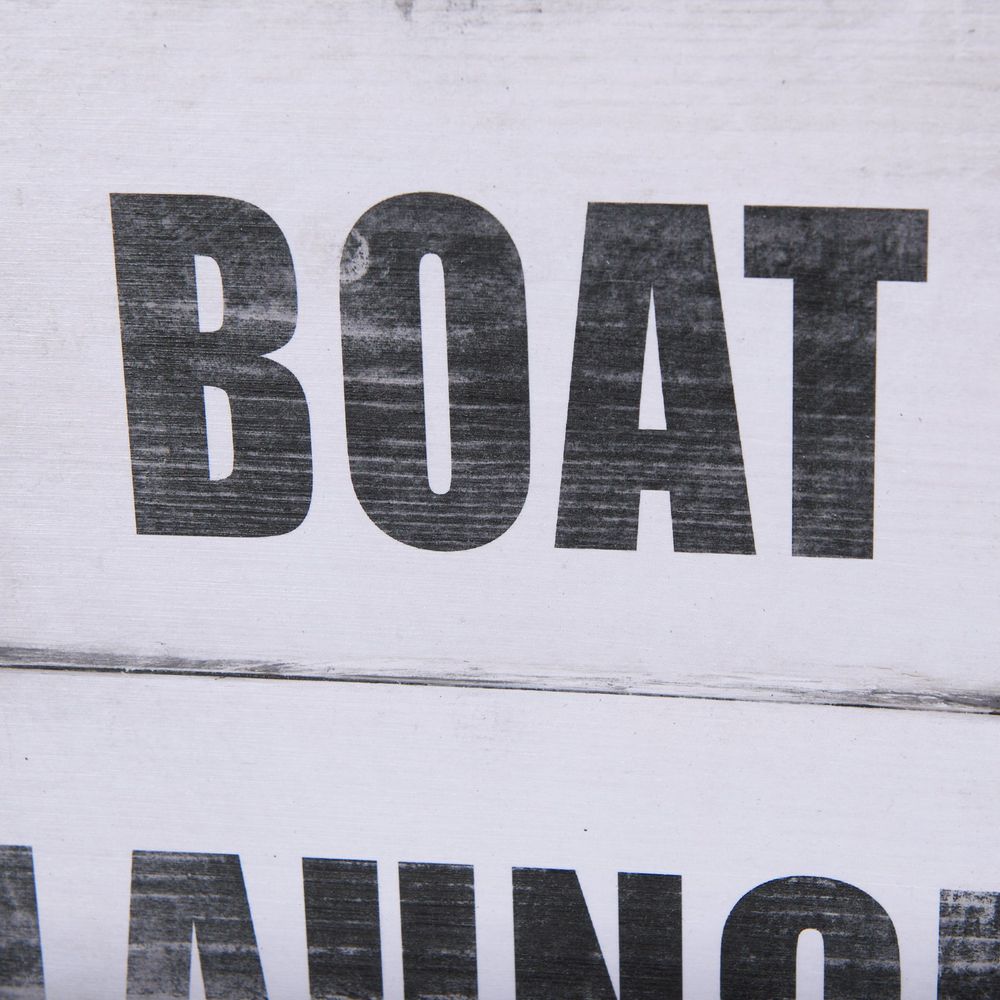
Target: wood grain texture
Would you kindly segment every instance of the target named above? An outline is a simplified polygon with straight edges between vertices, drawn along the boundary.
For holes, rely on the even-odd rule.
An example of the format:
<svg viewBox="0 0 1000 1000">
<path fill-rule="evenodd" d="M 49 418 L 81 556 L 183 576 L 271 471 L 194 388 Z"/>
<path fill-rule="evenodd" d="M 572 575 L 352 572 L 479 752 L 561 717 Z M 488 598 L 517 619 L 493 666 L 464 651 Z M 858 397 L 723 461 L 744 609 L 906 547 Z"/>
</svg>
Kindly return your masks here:
<svg viewBox="0 0 1000 1000">
<path fill-rule="evenodd" d="M 946 890 L 941 893 L 940 908 L 939 967 L 938 1000 L 969 1000 L 994 994 L 1000 986 L 1000 893 L 963 890 Z"/>
<path fill-rule="evenodd" d="M 993 3 L 832 0 L 824 4 L 533 0 L 457 0 L 149 3 L 15 0 L 0 11 L 3 185 L 0 189 L 0 321 L 7 332 L 0 398 L 1 643 L 5 665 L 540 688 L 995 712 L 1000 634 L 1000 420 L 995 320 L 1000 304 L 998 175 L 1000 11 Z M 112 213 L 111 192 L 232 199 L 259 208 L 283 233 L 292 262 L 296 309 L 279 312 L 289 339 L 272 357 L 298 381 L 308 407 L 312 487 L 305 520 L 286 535 L 252 538 L 136 533 L 136 496 Z M 523 270 L 531 476 L 523 468 L 523 413 L 469 439 L 517 473 L 492 497 L 504 511 L 485 520 L 502 535 L 472 551 L 425 551 L 387 535 L 358 503 L 348 440 L 355 376 L 345 363 L 340 273 L 361 274 L 355 228 L 371 207 L 419 191 L 478 204 L 508 232 Z M 589 204 L 692 205 L 708 220 L 719 296 L 694 296 L 713 331 L 723 330 L 740 439 L 720 442 L 696 425 L 689 438 L 743 462 L 754 554 L 743 530 L 739 555 L 686 548 L 682 491 L 642 489 L 635 519 L 635 551 L 556 546 Z M 927 216 L 927 282 L 883 282 L 864 301 L 877 312 L 873 474 L 823 479 L 823 496 L 871 494 L 871 560 L 795 556 L 794 292 L 787 278 L 746 278 L 745 206 L 916 211 Z M 387 367 L 369 357 L 362 381 L 375 403 L 392 402 Z M 620 325 L 597 340 L 604 382 L 626 335 Z M 231 306 L 274 288 L 230 272 Z M 411 398 L 406 471 L 420 474 L 419 420 Z M 700 415 L 683 383 L 665 403 L 679 421 Z M 244 522 L 265 522 L 261 506 L 239 496 Z M 686 315 L 674 298 L 657 319 L 666 325 Z M 421 513 L 421 532 L 455 543 Z M 419 366 L 412 352 L 403 372 L 412 391 Z M 293 475 L 303 493 L 305 447 Z M 601 489 L 621 485 L 601 467 Z"/>
<path fill-rule="evenodd" d="M 2 846 L 0 850 L 0 976 L 0 994 L 7 1000 L 46 1000 L 33 861 L 30 846 Z"/>
<path fill-rule="evenodd" d="M 384 998 L 404 997 L 400 864 L 471 867 L 475 877 L 478 990 L 480 1000 L 510 1000 L 518 990 L 513 877 L 538 883 L 520 902 L 534 911 L 521 930 L 544 926 L 545 939 L 561 943 L 547 971 L 613 989 L 634 972 L 635 990 L 676 982 L 675 925 L 681 902 L 684 995 L 718 998 L 725 922 L 747 894 L 776 880 L 855 885 L 887 913 L 897 936 L 904 998 L 934 997 L 938 975 L 939 902 L 947 891 L 942 937 L 957 999 L 975 980 L 977 959 L 990 965 L 994 919 L 989 896 L 1000 891 L 995 835 L 1000 814 L 994 787 L 998 738 L 995 719 L 972 715 L 397 685 L 276 683 L 265 681 L 18 670 L 0 671 L 0 830 L 6 843 L 29 845 L 33 853 L 48 1000 L 99 1000 L 126 995 L 135 851 L 146 870 L 168 859 L 172 878 L 144 882 L 140 908 L 158 910 L 168 931 L 170 900 L 206 921 L 239 893 L 233 856 L 237 855 L 261 967 L 271 1000 L 310 996 L 307 892 L 329 904 L 332 889 L 304 884 L 302 859 L 370 859 L 377 864 Z M 365 933 L 339 937 L 363 969 L 371 971 L 372 885 L 358 892 L 356 879 L 341 882 L 329 921 L 368 921 Z M 845 933 L 836 944 L 858 961 L 852 922 L 785 886 L 778 913 Z M 188 955 L 191 927 L 156 937 L 150 922 L 146 943 L 174 941 Z M 230 923 L 234 946 L 248 939 L 244 920 Z M 764 934 L 754 948 L 764 957 L 778 939 Z M 623 894 L 621 872 L 644 878 Z M 620 935 L 623 925 L 653 931 L 643 945 L 635 930 Z M 760 897 L 748 909 L 768 910 Z"/>
<path fill-rule="evenodd" d="M 655 676 L 638 676 L 625 670 L 611 676 L 560 671 L 556 677 L 535 673 L 509 673 L 480 664 L 474 669 L 469 666 L 366 664 L 369 670 L 352 670 L 350 665 L 306 665 L 279 661 L 198 660 L 173 657 L 134 657 L 117 654 L 0 647 L 0 669 L 23 668 L 80 672 L 181 675 L 302 681 L 325 681 L 493 689 L 504 689 L 660 697 L 720 701 L 741 701 L 988 714 L 1000 714 L 1000 692 L 941 688 L 926 680 L 914 691 L 872 687 L 852 689 L 821 688 L 793 678 L 766 677 L 750 682 L 738 676 L 699 675 L 686 681 L 665 681 Z"/>
</svg>

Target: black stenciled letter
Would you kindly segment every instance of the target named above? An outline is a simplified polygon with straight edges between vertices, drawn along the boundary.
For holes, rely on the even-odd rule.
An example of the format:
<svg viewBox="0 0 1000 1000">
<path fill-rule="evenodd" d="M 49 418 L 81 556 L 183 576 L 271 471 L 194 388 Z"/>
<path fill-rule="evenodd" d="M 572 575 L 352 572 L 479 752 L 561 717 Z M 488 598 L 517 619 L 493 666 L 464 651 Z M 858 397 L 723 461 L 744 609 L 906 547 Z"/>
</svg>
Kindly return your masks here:
<svg viewBox="0 0 1000 1000">
<path fill-rule="evenodd" d="M 206 995 L 211 1000 L 266 1000 L 267 995 L 239 859 L 234 855 L 151 852 L 133 852 L 127 991 L 128 1000 L 188 1000 L 190 982 L 192 929 L 196 940 Z"/>
<path fill-rule="evenodd" d="M 745 209 L 745 273 L 747 277 L 794 279 L 792 555 L 870 559 L 873 552 L 877 281 L 926 281 L 928 215 L 922 210 L 855 209 L 750 206 Z"/>
<path fill-rule="evenodd" d="M 319 859 L 307 858 L 302 861 L 310 993 L 311 1000 L 382 1000 L 382 977 L 377 868 L 375 861 Z"/>
<path fill-rule="evenodd" d="M 369 861 L 303 859 L 303 868 L 311 1000 L 381 1000 L 383 995 L 376 863 Z M 462 865 L 400 863 L 399 874 L 404 1000 L 422 1000 L 426 997 L 448 997 L 452 1000 L 475 1000 L 478 994 L 473 868 Z"/>
<path fill-rule="evenodd" d="M 445 551 L 471 549 L 496 539 L 511 526 L 523 506 L 529 481 L 529 411 L 526 322 L 523 277 L 517 249 L 503 226 L 479 205 L 443 194 L 420 193 L 394 197 L 371 208 L 358 221 L 345 246 L 341 269 L 341 302 L 347 438 L 352 479 L 358 499 L 372 521 L 393 538 L 415 547 Z M 441 495 L 432 491 L 428 482 L 419 277 L 420 260 L 428 253 L 440 257 L 444 270 L 452 476 L 450 489 Z"/>
<path fill-rule="evenodd" d="M 45 1000 L 45 993 L 32 852 L 29 846 L 1 846 L 0 851 L 0 997 L 11 1000 Z"/>
<path fill-rule="evenodd" d="M 516 1000 L 617 1000 L 575 871 L 517 868 L 513 870 Z M 682 1000 L 681 917 L 681 880 L 679 876 L 619 873 L 620 1000 Z"/>
<path fill-rule="evenodd" d="M 399 877 L 405 1000 L 422 1000 L 427 997 L 447 997 L 451 1000 L 474 1000 L 478 996 L 473 867 L 462 865 L 400 863 Z"/>
<path fill-rule="evenodd" d="M 1000 997 L 1000 892 L 944 890 L 940 894 L 938 1000 L 980 1000 L 987 997 Z"/>
<path fill-rule="evenodd" d="M 308 409 L 302 386 L 287 368 L 263 355 L 282 347 L 294 333 L 297 309 L 295 277 L 288 245 L 276 223 L 260 209 L 245 202 L 207 196 L 114 194 L 111 198 L 137 531 L 141 534 L 263 536 L 286 533 L 300 524 L 308 511 L 313 487 Z M 232 415 L 234 464 L 230 476 L 215 481 L 209 478 L 204 387 L 218 387 L 227 393 Z M 210 257 L 219 265 L 226 313 L 220 330 L 199 332 L 194 256 Z"/>
<path fill-rule="evenodd" d="M 754 542 L 731 373 L 708 211 L 704 205 L 597 204 L 588 207 L 556 539 L 556 547 L 636 549 L 641 490 L 670 490 L 674 549 L 680 552 L 754 553 Z M 644 352 L 651 294 L 654 307 L 666 416 L 666 431 L 638 428 Z"/>
<path fill-rule="evenodd" d="M 828 1000 L 898 1000 L 900 993 L 899 955 L 895 929 L 887 913 L 872 897 L 848 883 L 825 878 L 798 876 L 769 881 L 748 892 L 734 907 L 725 924 L 722 940 L 721 1000 L 796 1000 L 796 955 L 799 936 L 803 930 L 814 929 L 822 933 L 824 948 L 824 997 Z"/>
</svg>

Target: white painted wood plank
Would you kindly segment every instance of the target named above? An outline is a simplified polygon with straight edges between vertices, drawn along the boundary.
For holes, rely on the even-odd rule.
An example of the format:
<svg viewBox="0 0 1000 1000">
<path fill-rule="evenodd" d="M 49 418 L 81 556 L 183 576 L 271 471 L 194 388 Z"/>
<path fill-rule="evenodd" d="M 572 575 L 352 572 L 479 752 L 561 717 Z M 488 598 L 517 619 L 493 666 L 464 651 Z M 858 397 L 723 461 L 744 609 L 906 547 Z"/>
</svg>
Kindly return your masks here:
<svg viewBox="0 0 1000 1000">
<path fill-rule="evenodd" d="M 844 3 L 414 3 L 11 3 L 4 6 L 0 318 L 7 333 L 0 399 L 0 531 L 3 535 L 2 659 L 10 665 L 137 667 L 889 704 L 995 708 L 998 570 L 997 260 L 997 11 L 989 4 Z M 363 211 L 394 194 L 424 190 L 450 193 L 485 206 L 511 233 L 524 267 L 531 387 L 531 485 L 522 514 L 502 538 L 470 552 L 423 552 L 388 538 L 354 499 L 345 435 L 337 276 L 341 247 Z M 157 537 L 136 534 L 109 196 L 113 192 L 210 194 L 253 202 L 281 226 L 294 259 L 299 305 L 296 334 L 277 357 L 303 385 L 310 409 L 314 481 L 310 514 L 294 533 L 267 539 Z M 663 495 L 644 497 L 636 552 L 556 548 L 555 539 L 586 209 L 595 200 L 709 205 L 756 548 L 755 556 L 674 553 Z M 928 282 L 879 286 L 874 559 L 811 559 L 791 556 L 791 294 L 787 283 L 744 278 L 743 209 L 747 204 L 925 209 L 929 211 Z"/>
</svg>

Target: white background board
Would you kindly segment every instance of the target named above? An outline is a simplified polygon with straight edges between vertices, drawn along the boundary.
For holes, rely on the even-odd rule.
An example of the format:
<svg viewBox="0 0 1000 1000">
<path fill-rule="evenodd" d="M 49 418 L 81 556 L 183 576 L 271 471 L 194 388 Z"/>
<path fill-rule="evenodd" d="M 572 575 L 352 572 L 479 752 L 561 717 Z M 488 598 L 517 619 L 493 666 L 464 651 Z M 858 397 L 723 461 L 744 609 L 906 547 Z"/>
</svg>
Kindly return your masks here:
<svg viewBox="0 0 1000 1000">
<path fill-rule="evenodd" d="M 791 693 L 826 700 L 994 702 L 998 539 L 997 370 L 996 49 L 999 16 L 990 4 L 855 4 L 480 3 L 12 4 L 5 6 L 2 260 L 7 359 L 3 375 L 4 641 L 9 662 L 184 665 L 329 675 L 452 678 L 600 689 Z M 531 386 L 532 480 L 522 515 L 505 535 L 483 548 L 450 554 L 413 550 L 381 533 L 353 496 L 345 440 L 337 276 L 341 246 L 361 213 L 383 198 L 420 190 L 451 193 L 484 205 L 512 234 L 525 269 Z M 309 400 L 315 482 L 310 515 L 292 534 L 259 540 L 137 536 L 134 526 L 109 192 L 207 193 L 256 203 L 283 228 L 294 258 L 299 298 L 298 332 L 277 357 L 300 379 Z M 672 552 L 666 493 L 644 495 L 637 552 L 556 549 L 554 542 L 586 204 L 603 200 L 709 205 L 757 551 L 753 558 Z M 791 557 L 791 283 L 743 278 L 743 205 L 909 207 L 929 211 L 928 282 L 879 286 L 874 560 Z"/>
<path fill-rule="evenodd" d="M 380 862 L 386 998 L 401 998 L 398 907 L 393 898 L 394 867 L 401 860 L 475 865 L 480 996 L 485 1000 L 513 998 L 512 866 L 576 869 L 611 975 L 617 971 L 617 871 L 682 875 L 685 1000 L 718 998 L 720 941 L 725 917 L 743 894 L 771 877 L 816 875 L 848 881 L 876 897 L 898 931 L 904 1000 L 929 1000 L 936 995 L 939 889 L 1000 890 L 995 834 L 1000 818 L 996 789 L 996 719 L 981 716 L 572 694 L 195 678 L 99 677 L 31 672 L 4 678 L 0 838 L 33 845 L 48 1000 L 95 1000 L 124 995 L 132 850 L 239 853 L 270 998 L 282 1000 L 308 997 L 301 857 L 358 858 Z M 816 967 L 804 968 L 815 997 Z"/>
<path fill-rule="evenodd" d="M 899 933 L 904 1000 L 935 996 L 939 890 L 999 892 L 996 675 L 1000 473 L 998 119 L 1000 14 L 992 3 L 706 3 L 429 0 L 283 4 L 15 2 L 0 10 L 0 318 L 5 332 L 0 404 L 0 722 L 0 843 L 33 847 L 48 1000 L 123 997 L 129 926 L 129 862 L 134 849 L 240 854 L 269 992 L 274 1000 L 308 996 L 300 860 L 306 856 L 379 860 L 387 1000 L 402 997 L 392 869 L 401 860 L 475 865 L 482 1000 L 513 997 L 512 866 L 576 869 L 613 978 L 617 967 L 615 876 L 624 871 L 683 875 L 685 1000 L 717 998 L 721 926 L 740 896 L 766 879 L 807 873 L 855 883 L 884 905 Z M 429 552 L 393 541 L 369 520 L 354 496 L 346 447 L 338 278 L 343 244 L 359 216 L 379 200 L 414 191 L 448 192 L 485 206 L 510 232 L 524 265 L 531 395 L 531 482 L 522 514 L 502 538 L 468 552 Z M 309 401 L 314 479 L 311 509 L 301 528 L 273 539 L 172 537 L 136 534 L 109 193 L 211 194 L 256 204 L 279 224 L 293 253 L 298 294 L 297 333 L 276 357 L 298 377 Z M 708 204 L 757 550 L 753 557 L 673 552 L 667 494 L 643 495 L 637 551 L 560 550 L 554 544 L 587 205 L 597 201 Z M 792 285 L 744 278 L 743 207 L 749 205 L 903 208 L 929 212 L 928 281 L 879 286 L 874 559 L 792 557 Z M 838 702 L 884 709 L 764 703 Z M 616 697 L 607 692 L 685 695 L 681 698 Z M 226 677 L 236 673 L 345 682 Z"/>
</svg>

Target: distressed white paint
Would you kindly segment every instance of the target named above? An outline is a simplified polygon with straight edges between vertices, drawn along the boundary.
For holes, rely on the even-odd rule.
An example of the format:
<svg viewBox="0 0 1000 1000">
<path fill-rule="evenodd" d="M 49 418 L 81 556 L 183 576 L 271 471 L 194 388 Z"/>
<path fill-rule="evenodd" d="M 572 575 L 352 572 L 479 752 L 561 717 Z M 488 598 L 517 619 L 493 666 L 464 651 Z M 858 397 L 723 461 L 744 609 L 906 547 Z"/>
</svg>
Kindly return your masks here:
<svg viewBox="0 0 1000 1000">
<path fill-rule="evenodd" d="M 5 360 L 0 368 L 0 640 L 5 664 L 247 673 L 980 709 L 996 708 L 1000 531 L 1000 339 L 999 9 L 987 2 L 696 2 L 557 0 L 123 3 L 10 1 L 0 9 L 0 305 Z M 512 997 L 511 865 L 576 867 L 611 967 L 616 958 L 614 880 L 619 869 L 684 875 L 686 1000 L 717 997 L 719 933 L 741 893 L 771 877 L 805 873 L 848 879 L 876 896 L 895 920 L 902 948 L 904 1000 L 933 997 L 939 888 L 999 889 L 996 719 L 884 711 L 431 687 L 86 675 L 15 669 L 0 671 L 0 843 L 34 846 L 49 1000 L 95 1000 L 124 994 L 130 851 L 152 849 L 240 853 L 272 1000 L 306 997 L 300 858 L 305 855 L 381 860 L 387 1000 L 402 995 L 390 867 L 402 859 L 476 864 L 482 1000 Z M 532 386 L 532 487 L 522 517 L 504 538 L 475 552 L 444 554 L 407 549 L 372 526 L 352 495 L 344 437 L 337 288 L 340 246 L 363 211 L 382 198 L 419 189 L 454 193 L 488 207 L 512 233 L 525 268 Z M 138 537 L 134 531 L 108 192 L 192 192 L 248 199 L 273 216 L 289 239 L 299 280 L 299 331 L 278 356 L 305 385 L 312 416 L 316 492 L 307 522 L 292 535 L 262 540 Z M 638 552 L 557 551 L 553 543 L 586 202 L 603 200 L 710 204 L 758 552 L 754 558 L 673 554 L 666 495 L 644 496 Z M 743 279 L 742 209 L 747 203 L 924 208 L 930 211 L 929 282 L 880 287 L 875 557 L 870 563 L 790 557 L 791 294 L 784 284 Z"/>
<path fill-rule="evenodd" d="M 2 12 L 0 315 L 6 335 L 0 408 L 0 529 L 4 537 L 1 640 L 9 663 L 231 661 L 309 675 L 409 677 L 618 690 L 907 702 L 995 704 L 1000 473 L 996 327 L 1000 232 L 997 204 L 997 8 L 984 3 L 665 4 L 658 2 L 260 3 L 6 3 Z M 411 550 L 380 533 L 353 498 L 344 437 L 336 275 L 340 247 L 359 214 L 381 198 L 420 189 L 470 197 L 496 214 L 516 240 L 526 273 L 532 392 L 532 488 L 520 521 L 496 543 L 464 554 Z M 287 235 L 296 264 L 301 312 L 295 339 L 277 355 L 306 386 L 313 426 L 315 493 L 310 517 L 293 535 L 263 540 L 139 537 L 134 533 L 108 192 L 202 192 L 250 200 L 272 215 Z M 672 554 L 666 496 L 643 506 L 638 552 L 563 551 L 553 545 L 584 216 L 588 200 L 705 202 L 711 212 L 758 551 L 755 558 Z M 742 208 L 746 203 L 927 208 L 930 212 L 929 282 L 880 286 L 875 560 L 868 562 L 790 558 L 790 289 L 783 283 L 742 278 Z"/>
<path fill-rule="evenodd" d="M 398 903 L 391 896 L 394 866 L 401 860 L 475 865 L 481 1000 L 513 1000 L 512 866 L 576 868 L 608 965 L 617 968 L 617 871 L 657 872 L 683 875 L 685 1000 L 718 1000 L 719 942 L 726 916 L 743 893 L 769 878 L 806 873 L 850 881 L 875 897 L 894 920 L 900 944 L 903 1000 L 934 1000 L 936 979 L 938 891 L 944 887 L 1000 891 L 1000 863 L 995 846 L 1000 810 L 996 787 L 997 727 L 994 718 L 844 708 L 619 698 L 596 695 L 191 678 L 102 676 L 12 670 L 4 676 L 0 738 L 0 839 L 33 845 L 49 1000 L 101 1000 L 124 996 L 131 850 L 189 850 L 240 854 L 270 1000 L 303 1000 L 307 995 L 301 857 L 363 858 L 380 861 L 387 963 L 386 1000 L 400 1000 Z"/>
</svg>

